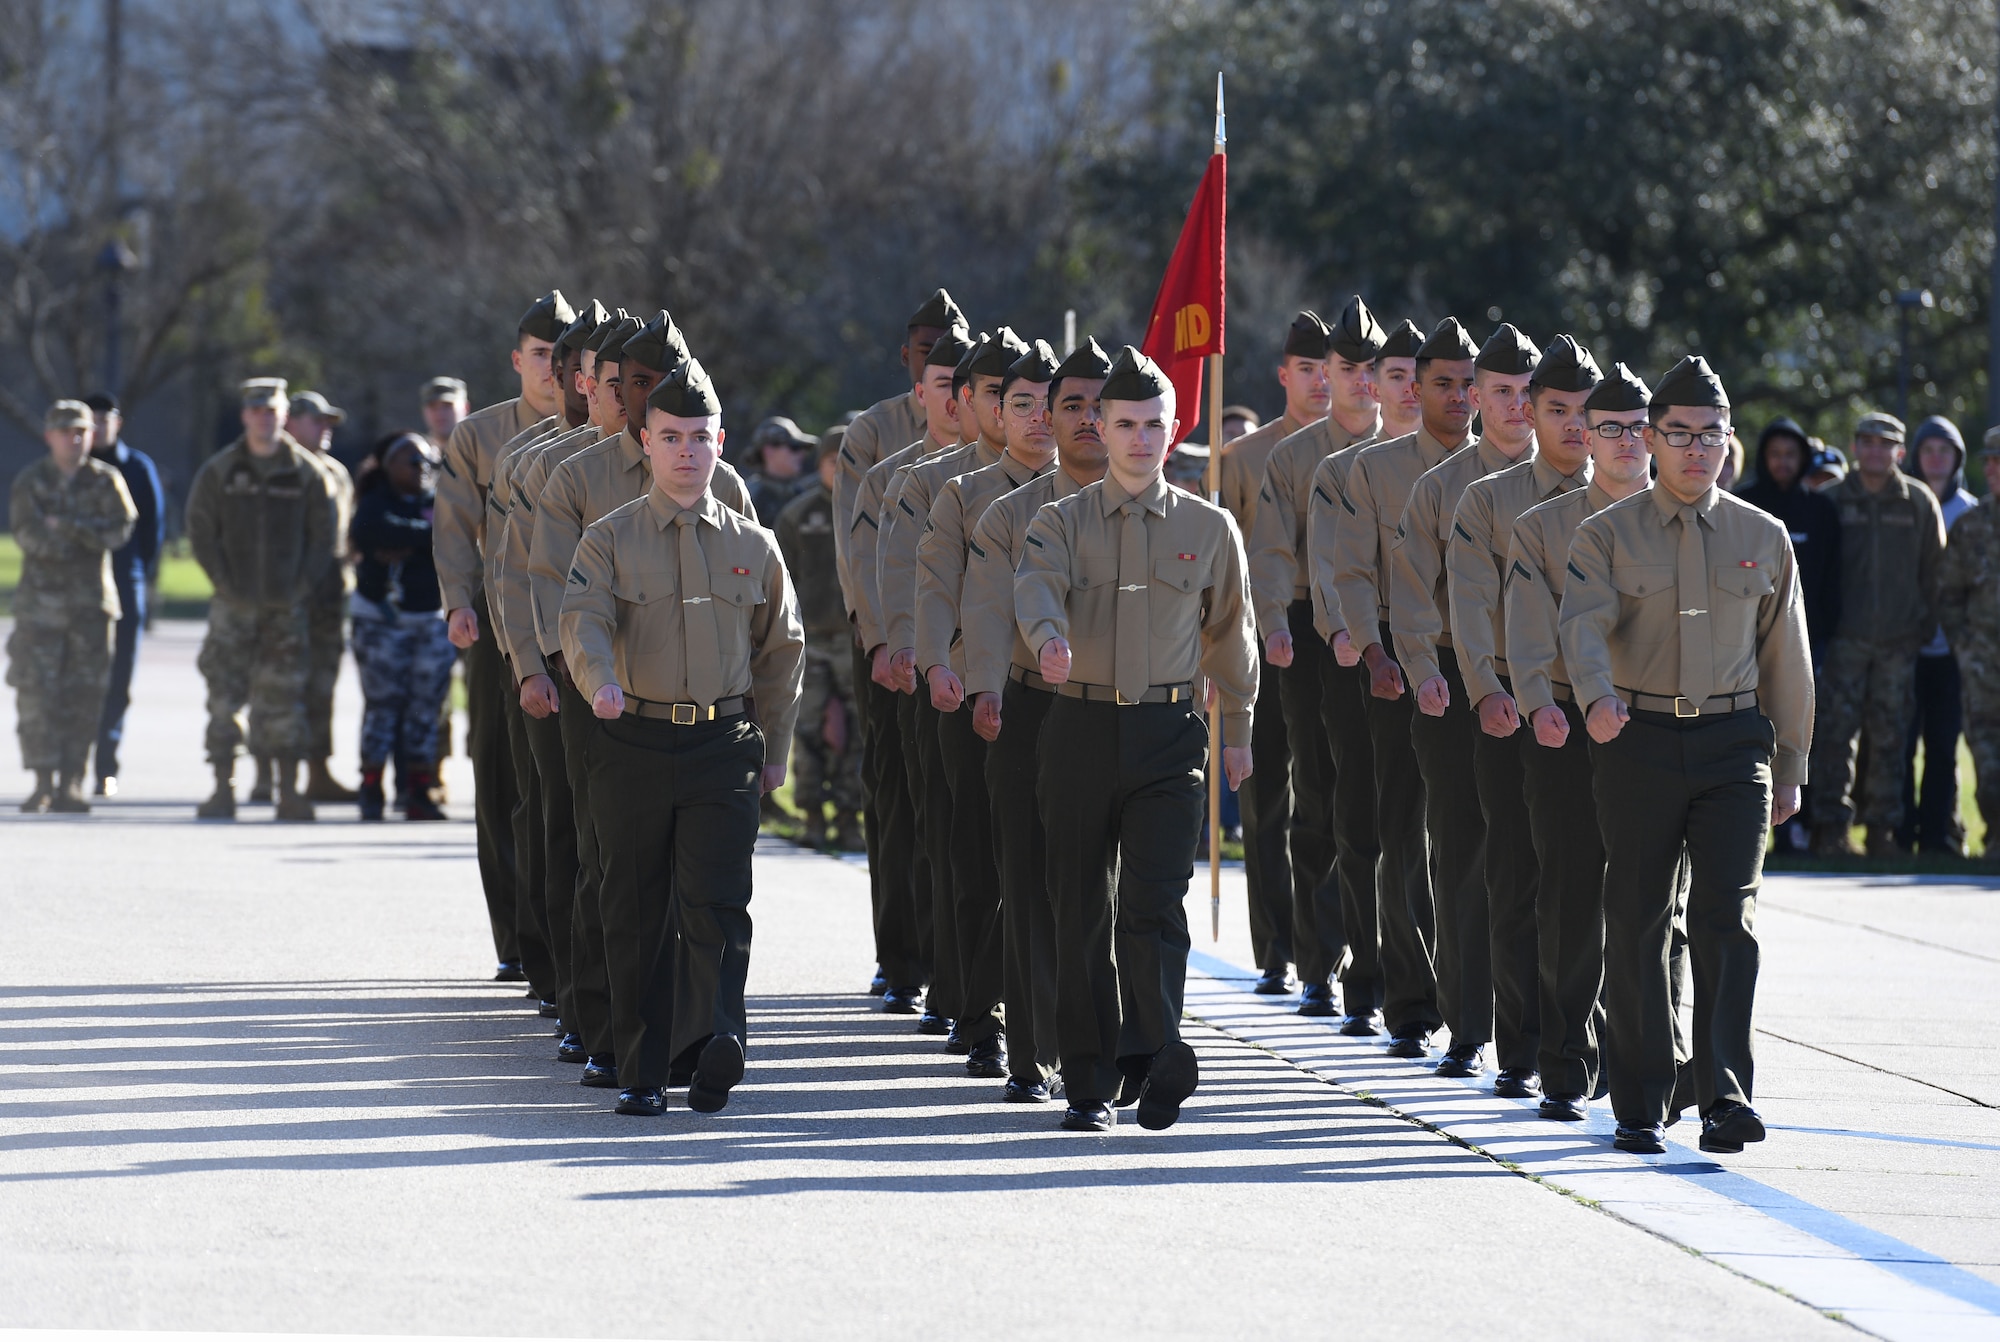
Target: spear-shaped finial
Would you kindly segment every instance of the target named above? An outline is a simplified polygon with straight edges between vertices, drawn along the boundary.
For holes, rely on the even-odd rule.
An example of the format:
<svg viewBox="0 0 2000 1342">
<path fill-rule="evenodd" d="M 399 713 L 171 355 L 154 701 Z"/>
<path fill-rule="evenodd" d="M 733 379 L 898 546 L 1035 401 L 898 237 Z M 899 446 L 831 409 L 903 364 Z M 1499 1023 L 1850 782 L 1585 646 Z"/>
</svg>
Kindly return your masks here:
<svg viewBox="0 0 2000 1342">
<path fill-rule="evenodd" d="M 1226 146 L 1226 120 L 1224 108 L 1223 75 L 1218 71 L 1215 112 L 1214 153 L 1224 153 Z"/>
</svg>

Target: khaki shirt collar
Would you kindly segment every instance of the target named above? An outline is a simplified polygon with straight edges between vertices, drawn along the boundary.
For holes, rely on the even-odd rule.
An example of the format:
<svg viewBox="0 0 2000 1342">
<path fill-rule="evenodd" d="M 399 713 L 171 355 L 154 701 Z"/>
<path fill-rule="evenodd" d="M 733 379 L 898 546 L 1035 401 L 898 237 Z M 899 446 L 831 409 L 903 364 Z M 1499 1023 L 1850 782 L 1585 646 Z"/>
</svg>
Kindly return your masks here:
<svg viewBox="0 0 2000 1342">
<path fill-rule="evenodd" d="M 1475 445 L 1480 441 L 1476 436 L 1469 435 L 1467 441 L 1458 448 L 1447 448 L 1425 428 L 1420 425 L 1415 437 L 1416 450 L 1426 469 L 1440 463 L 1446 457 L 1466 446 Z"/>
<path fill-rule="evenodd" d="M 626 470 L 647 466 L 643 445 L 628 425 L 619 435 L 618 448 L 621 463 Z"/>
<path fill-rule="evenodd" d="M 646 494 L 648 508 L 659 529 L 663 531 L 674 524 L 683 508 L 656 484 Z M 705 491 L 692 510 L 700 520 L 719 527 L 721 506 L 711 491 Z"/>
<path fill-rule="evenodd" d="M 1053 466 L 1046 466 L 1039 470 L 1032 468 L 1014 458 L 1009 454 L 1002 454 L 999 462 L 1000 468 L 1009 480 L 1016 486 L 1022 485 L 1048 471 Z"/>
<path fill-rule="evenodd" d="M 1592 475 L 1587 486 L 1587 495 L 1588 505 L 1592 513 L 1598 512 L 1611 505 L 1614 501 Z"/>
<path fill-rule="evenodd" d="M 1712 528 L 1714 524 L 1713 513 L 1718 501 L 1718 491 L 1712 483 L 1700 498 L 1691 505 L 1685 505 L 1657 479 L 1651 486 L 1652 499 L 1658 513 L 1660 525 L 1664 526 L 1677 517 L 1683 506 L 1692 506 L 1699 517 Z"/>
<path fill-rule="evenodd" d="M 1161 517 L 1165 514 L 1169 488 L 1162 475 L 1154 477 L 1150 485 L 1136 494 L 1128 493 L 1115 477 L 1107 472 L 1100 497 L 1102 515 L 1107 518 L 1118 512 L 1127 502 L 1137 500 L 1149 511 Z"/>
</svg>

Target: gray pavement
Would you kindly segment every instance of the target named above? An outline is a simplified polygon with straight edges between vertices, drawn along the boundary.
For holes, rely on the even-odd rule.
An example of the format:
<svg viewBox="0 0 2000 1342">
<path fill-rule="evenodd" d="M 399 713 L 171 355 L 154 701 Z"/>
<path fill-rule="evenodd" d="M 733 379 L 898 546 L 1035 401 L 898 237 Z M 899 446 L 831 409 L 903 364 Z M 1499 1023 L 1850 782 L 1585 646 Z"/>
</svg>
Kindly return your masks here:
<svg viewBox="0 0 2000 1342">
<path fill-rule="evenodd" d="M 1222 938 L 1208 940 L 1205 872 L 1191 897 L 1199 954 L 1189 1004 L 1205 1084 L 1177 1129 L 1082 1138 L 1054 1131 L 1055 1110 L 1012 1106 L 858 991 L 870 968 L 865 875 L 857 866 L 775 848 L 759 857 L 750 1076 L 723 1115 L 622 1119 L 553 1057 L 553 1039 L 516 990 L 492 984 L 461 759 L 448 770 L 458 824 L 361 826 L 325 807 L 319 826 L 197 825 L 189 817 L 205 783 L 194 627 L 163 625 L 142 660 L 122 797 L 83 818 L 0 816 L 0 1276 L 0 1326 L 693 1337 L 996 1335 L 1111 1328 L 1200 1337 L 1361 1329 L 1378 1336 L 1853 1336 L 1830 1312 L 1887 1336 L 2000 1336 L 2000 1119 L 1995 1037 L 2000 890 L 1961 885 L 1774 879 L 1764 902 L 1759 1096 L 1773 1139 L 1722 1166 L 1685 1148 L 1651 1164 L 1335 1035 L 1245 992 L 1241 873 L 1226 873 Z M 338 740 L 352 743 L 357 705 L 344 682 Z"/>
</svg>

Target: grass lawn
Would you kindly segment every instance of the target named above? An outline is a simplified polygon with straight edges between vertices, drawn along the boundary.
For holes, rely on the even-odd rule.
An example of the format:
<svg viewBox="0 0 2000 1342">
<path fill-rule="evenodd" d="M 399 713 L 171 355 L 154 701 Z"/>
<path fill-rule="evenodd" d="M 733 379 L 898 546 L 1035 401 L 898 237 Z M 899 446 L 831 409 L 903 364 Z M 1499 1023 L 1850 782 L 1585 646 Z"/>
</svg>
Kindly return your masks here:
<svg viewBox="0 0 2000 1342">
<path fill-rule="evenodd" d="M 170 543 L 161 561 L 154 609 L 157 617 L 172 619 L 205 619 L 213 589 L 183 540 Z M 11 615 L 13 595 L 19 583 L 22 553 L 11 534 L 0 534 L 0 617 Z"/>
</svg>

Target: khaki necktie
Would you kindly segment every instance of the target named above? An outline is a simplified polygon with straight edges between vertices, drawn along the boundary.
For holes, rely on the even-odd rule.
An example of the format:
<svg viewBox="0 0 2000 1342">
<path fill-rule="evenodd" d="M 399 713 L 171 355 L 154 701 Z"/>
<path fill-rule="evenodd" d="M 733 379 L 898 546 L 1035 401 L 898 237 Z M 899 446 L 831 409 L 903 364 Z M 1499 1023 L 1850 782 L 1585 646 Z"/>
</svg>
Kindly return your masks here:
<svg viewBox="0 0 2000 1342">
<path fill-rule="evenodd" d="M 699 514 L 683 509 L 675 518 L 679 531 L 679 560 L 688 700 L 703 707 L 711 706 L 720 695 L 721 668 L 715 607 L 710 588 L 707 564 L 698 537 Z"/>
<path fill-rule="evenodd" d="M 1114 686 L 1123 699 L 1136 702 L 1150 686 L 1150 581 L 1144 504 L 1134 500 L 1123 504 L 1119 561 L 1114 658 Z"/>
<path fill-rule="evenodd" d="M 1699 516 L 1694 506 L 1684 505 L 1679 512 L 1681 532 L 1678 554 L 1677 592 L 1680 648 L 1679 694 L 1698 710 L 1712 692 L 1714 672 L 1713 641 L 1706 556 Z"/>
</svg>

